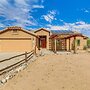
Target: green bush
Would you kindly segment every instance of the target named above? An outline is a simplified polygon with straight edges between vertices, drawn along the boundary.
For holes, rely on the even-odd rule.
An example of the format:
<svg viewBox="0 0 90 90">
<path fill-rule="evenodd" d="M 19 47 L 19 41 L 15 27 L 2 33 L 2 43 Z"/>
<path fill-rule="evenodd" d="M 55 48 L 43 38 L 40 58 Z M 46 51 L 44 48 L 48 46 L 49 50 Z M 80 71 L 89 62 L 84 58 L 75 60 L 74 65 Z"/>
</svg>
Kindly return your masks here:
<svg viewBox="0 0 90 90">
<path fill-rule="evenodd" d="M 85 46 L 84 45 L 83 50 L 87 50 L 87 46 Z"/>
<path fill-rule="evenodd" d="M 87 45 L 89 49 L 90 47 L 90 37 L 87 41 Z"/>
</svg>

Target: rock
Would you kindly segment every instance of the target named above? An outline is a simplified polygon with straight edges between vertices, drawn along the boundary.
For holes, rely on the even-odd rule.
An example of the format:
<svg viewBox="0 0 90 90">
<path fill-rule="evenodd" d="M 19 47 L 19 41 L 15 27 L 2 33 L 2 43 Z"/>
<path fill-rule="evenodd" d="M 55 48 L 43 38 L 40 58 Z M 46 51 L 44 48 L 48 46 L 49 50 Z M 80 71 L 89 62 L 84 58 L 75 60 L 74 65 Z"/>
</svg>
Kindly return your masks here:
<svg viewBox="0 0 90 90">
<path fill-rule="evenodd" d="M 15 69 L 17 70 L 14 70 L 18 72 L 26 68 L 26 64 L 24 65 L 23 65 Z"/>
<path fill-rule="evenodd" d="M 13 71 L 12 74 L 14 77 L 18 72 L 17 71 Z"/>
<path fill-rule="evenodd" d="M 2 84 L 6 83 L 7 81 L 4 77 L 1 81 Z"/>
<path fill-rule="evenodd" d="M 13 73 L 12 75 L 8 75 L 6 78 L 6 80 L 8 80 L 12 78 L 13 78 Z"/>
<path fill-rule="evenodd" d="M 8 77 L 7 75 L 6 80 L 9 80 L 9 76 Z"/>
</svg>

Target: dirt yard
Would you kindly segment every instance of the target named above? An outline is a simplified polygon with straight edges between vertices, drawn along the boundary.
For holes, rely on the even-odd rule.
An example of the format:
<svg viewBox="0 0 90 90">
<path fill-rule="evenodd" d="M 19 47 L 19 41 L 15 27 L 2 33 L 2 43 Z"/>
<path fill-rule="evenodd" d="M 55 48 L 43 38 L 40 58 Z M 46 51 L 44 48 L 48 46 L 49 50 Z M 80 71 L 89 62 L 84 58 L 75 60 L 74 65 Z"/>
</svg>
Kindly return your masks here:
<svg viewBox="0 0 90 90">
<path fill-rule="evenodd" d="M 34 62 L 30 65 L 24 70 L 17 74 L 14 78 L 10 80 L 4 85 L 0 87 L 0 90 L 90 90 L 90 53 L 84 53 L 80 54 L 68 54 L 52 55 L 47 55 L 40 57 Z"/>
</svg>

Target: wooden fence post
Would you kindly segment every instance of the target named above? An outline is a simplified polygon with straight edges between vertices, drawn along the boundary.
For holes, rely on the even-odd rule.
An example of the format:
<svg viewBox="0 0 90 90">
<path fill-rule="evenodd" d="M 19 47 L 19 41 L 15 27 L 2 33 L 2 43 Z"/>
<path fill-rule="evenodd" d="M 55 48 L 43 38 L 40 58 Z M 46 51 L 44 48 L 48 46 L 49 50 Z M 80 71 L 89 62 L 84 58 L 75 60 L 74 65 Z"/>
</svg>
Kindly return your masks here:
<svg viewBox="0 0 90 90">
<path fill-rule="evenodd" d="M 25 52 L 25 62 L 27 62 L 27 52 Z"/>
<path fill-rule="evenodd" d="M 36 55 L 36 50 L 37 46 L 35 46 L 34 55 Z"/>
</svg>

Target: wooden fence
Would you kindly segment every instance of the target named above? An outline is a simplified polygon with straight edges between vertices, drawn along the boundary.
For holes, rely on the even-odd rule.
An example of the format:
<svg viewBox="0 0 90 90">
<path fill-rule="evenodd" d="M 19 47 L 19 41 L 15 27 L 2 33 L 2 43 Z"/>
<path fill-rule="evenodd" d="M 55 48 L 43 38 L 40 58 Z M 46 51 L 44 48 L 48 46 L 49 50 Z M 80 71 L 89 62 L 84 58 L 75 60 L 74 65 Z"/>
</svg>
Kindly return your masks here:
<svg viewBox="0 0 90 90">
<path fill-rule="evenodd" d="M 11 65 L 4 67 L 6 68 L 0 69 L 0 75 L 1 75 L 10 71 L 14 69 L 23 64 L 28 62 L 33 56 L 35 53 L 33 49 L 31 52 L 26 52 L 22 54 L 14 56 L 10 58 L 6 59 L 0 61 L 0 64 L 5 62 L 8 61 L 10 62 L 12 60 L 19 57 L 24 56 L 24 59 L 22 59 L 19 61 Z"/>
</svg>

